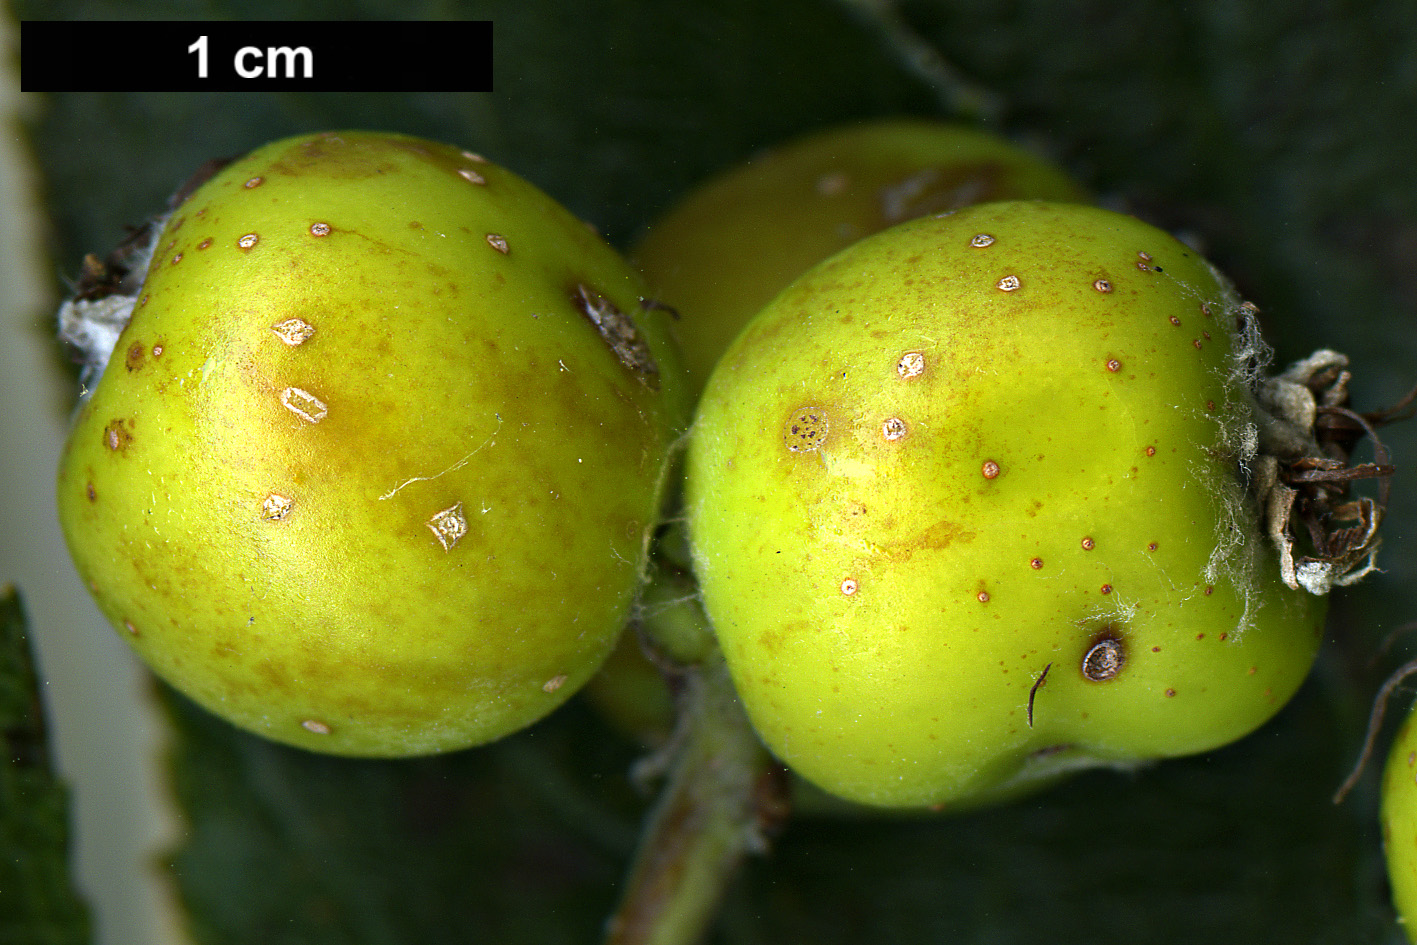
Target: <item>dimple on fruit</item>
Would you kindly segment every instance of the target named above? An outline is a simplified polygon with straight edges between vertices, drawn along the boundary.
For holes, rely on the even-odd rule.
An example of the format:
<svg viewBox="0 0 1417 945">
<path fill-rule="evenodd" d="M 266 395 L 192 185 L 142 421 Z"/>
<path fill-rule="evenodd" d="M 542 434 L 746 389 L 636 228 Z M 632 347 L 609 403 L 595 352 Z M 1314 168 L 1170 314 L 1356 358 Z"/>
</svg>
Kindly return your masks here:
<svg viewBox="0 0 1417 945">
<path fill-rule="evenodd" d="M 861 238 L 909 219 L 986 201 L 1030 198 L 1069 201 L 1087 201 L 1086 192 L 1057 168 L 1000 137 L 956 123 L 913 118 L 890 118 L 833 127 L 789 141 L 704 183 L 652 225 L 631 253 L 653 292 L 683 315 L 676 326 L 694 390 L 702 388 L 720 356 L 757 311 L 806 269 Z"/>
<path fill-rule="evenodd" d="M 88 293 L 63 310 L 68 336 L 92 340 L 119 327 L 107 367 L 77 414 L 58 476 L 59 515 L 78 570 L 119 632 L 162 677 L 218 715 L 271 739 L 356 757 L 412 755 L 485 743 L 541 718 L 578 689 L 609 653 L 625 621 L 659 510 L 669 452 L 686 415 L 679 364 L 660 311 L 644 305 L 639 278 L 608 245 L 548 196 L 502 167 L 448 145 L 392 134 L 341 132 L 296 137 L 267 145 L 225 167 L 174 208 L 153 245 L 143 281 L 97 265 Z"/>
<path fill-rule="evenodd" d="M 1305 410 L 1279 404 L 1275 384 L 1299 398 L 1317 382 L 1302 369 L 1270 384 L 1258 374 L 1265 355 L 1250 308 L 1195 251 L 1133 218 L 1082 205 L 1003 201 L 909 222 L 858 243 L 809 271 L 759 314 L 718 365 L 699 404 L 688 457 L 686 511 L 703 599 L 750 717 L 772 751 L 805 778 L 841 798 L 882 806 L 961 805 L 1081 768 L 1202 752 L 1240 738 L 1274 715 L 1305 678 L 1320 640 L 1325 598 L 1290 580 L 1296 568 L 1330 568 L 1328 586 L 1363 570 L 1362 563 L 1293 559 L 1275 461 L 1313 449 L 1314 397 Z"/>
</svg>

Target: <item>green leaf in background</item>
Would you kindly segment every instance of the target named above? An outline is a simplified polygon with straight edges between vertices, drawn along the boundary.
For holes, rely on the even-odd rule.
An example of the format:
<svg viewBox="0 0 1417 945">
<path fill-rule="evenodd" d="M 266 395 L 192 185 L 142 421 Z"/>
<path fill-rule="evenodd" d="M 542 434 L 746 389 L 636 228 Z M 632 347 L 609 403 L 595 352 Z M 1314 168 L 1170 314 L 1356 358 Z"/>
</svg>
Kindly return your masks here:
<svg viewBox="0 0 1417 945">
<path fill-rule="evenodd" d="M 141 5 L 146 18 L 480 18 L 496 24 L 496 92 L 410 95 L 50 95 L 29 133 L 47 185 L 56 273 L 73 276 L 85 252 L 105 253 L 208 157 L 238 154 L 275 137 L 323 128 L 368 127 L 425 135 L 482 151 L 539 184 L 622 245 L 695 182 L 764 146 L 835 121 L 898 114 L 942 115 L 943 102 L 976 101 L 989 126 L 1055 157 L 1109 202 L 1197 241 L 1263 310 L 1269 339 L 1284 360 L 1332 346 L 1353 356 L 1355 406 L 1364 411 L 1395 401 L 1417 377 L 1417 135 L 1417 6 L 1406 1 L 1320 2 L 1124 0 L 779 0 L 520 2 L 158 2 Z M 1376 771 L 1337 809 L 1328 800 L 1356 754 L 1372 694 L 1403 648 L 1370 666 L 1383 633 L 1417 617 L 1417 425 L 1382 431 L 1399 466 L 1379 575 L 1337 596 L 1321 665 L 1296 702 L 1253 738 L 1210 756 L 1162 763 L 1135 776 L 1095 773 L 1012 807 L 949 819 L 797 820 L 731 891 L 715 944 L 905 945 L 1280 943 L 1287 945 L 1392 945 L 1403 940 L 1388 904 L 1376 818 Z M 625 779 L 634 753 L 586 709 L 575 706 L 505 743 L 444 758 L 381 764 L 322 758 L 255 742 L 172 696 L 174 785 L 187 814 L 187 835 L 170 860 L 197 941 L 211 945 L 438 942 L 595 943 L 632 850 L 642 804 Z M 15 13 L 30 18 L 132 18 L 134 5 L 115 0 L 20 0 Z"/>
<path fill-rule="evenodd" d="M 13 587 L 0 587 L 0 751 L 0 897 L 0 941 L 8 945 L 88 945 L 90 932 L 88 910 L 73 888 L 69 871 L 69 809 L 67 791 L 54 772 L 50 759 L 40 695 L 25 628 L 26 623 L 19 595 Z"/>
</svg>

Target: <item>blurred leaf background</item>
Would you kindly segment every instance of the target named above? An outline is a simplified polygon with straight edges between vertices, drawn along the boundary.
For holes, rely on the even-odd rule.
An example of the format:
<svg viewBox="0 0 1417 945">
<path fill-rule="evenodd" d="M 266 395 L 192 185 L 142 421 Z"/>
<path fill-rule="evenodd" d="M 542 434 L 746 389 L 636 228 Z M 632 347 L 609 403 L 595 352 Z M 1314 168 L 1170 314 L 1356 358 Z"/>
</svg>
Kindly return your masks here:
<svg viewBox="0 0 1417 945">
<path fill-rule="evenodd" d="M 274 2 L 270 0 L 11 0 L 17 19 L 491 19 L 495 25 L 495 92 L 404 95 L 87 93 L 45 95 L 26 131 L 43 177 L 55 275 L 76 275 L 84 252 L 105 253 L 208 157 L 236 155 L 277 136 L 345 126 L 402 131 L 475 148 L 537 183 L 622 246 L 698 180 L 783 138 L 845 120 L 896 114 L 965 117 L 1057 160 L 1107 201 L 1195 241 L 1260 307 L 1281 360 L 1333 346 L 1353 356 L 1358 409 L 1388 405 L 1417 381 L 1417 4 L 1404 0 L 1206 0 L 776 0 L 707 0 L 693 5 L 642 0 L 383 0 Z M 1328 800 L 1356 754 L 1371 697 L 1384 674 L 1415 649 L 1410 636 L 1379 657 L 1382 636 L 1417 616 L 1417 425 L 1384 435 L 1400 464 L 1380 575 L 1336 598 L 1321 664 L 1296 701 L 1255 737 L 1211 755 L 1166 763 L 1134 775 L 1092 774 L 1013 807 L 950 819 L 796 820 L 732 890 L 712 943 L 988 943 L 1397 943 L 1376 827 L 1376 769 L 1341 808 Z M 328 760 L 252 740 L 164 692 L 178 736 L 170 775 L 185 813 L 184 839 L 168 858 L 198 943 L 593 943 L 615 899 L 645 802 L 625 777 L 638 752 L 579 703 L 498 746 L 402 764 Z"/>
</svg>

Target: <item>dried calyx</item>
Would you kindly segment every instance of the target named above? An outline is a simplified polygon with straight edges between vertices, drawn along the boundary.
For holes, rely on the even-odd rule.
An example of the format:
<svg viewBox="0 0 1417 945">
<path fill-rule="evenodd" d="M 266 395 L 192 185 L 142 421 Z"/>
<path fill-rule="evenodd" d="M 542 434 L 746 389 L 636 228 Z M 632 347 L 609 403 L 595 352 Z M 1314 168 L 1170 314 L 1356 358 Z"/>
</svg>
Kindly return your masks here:
<svg viewBox="0 0 1417 945">
<path fill-rule="evenodd" d="M 1346 354 L 1321 349 L 1276 376 L 1262 379 L 1257 390 L 1260 447 L 1253 484 L 1262 506 L 1266 531 L 1279 552 L 1282 579 L 1288 587 L 1322 595 L 1335 587 L 1351 585 L 1376 569 L 1376 554 L 1381 542 L 1379 530 L 1388 502 L 1394 468 L 1375 428 L 1417 413 L 1417 387 L 1389 409 L 1360 414 L 1348 407 L 1350 374 Z M 1353 449 L 1366 437 L 1372 441 L 1373 462 L 1353 463 Z M 1376 497 L 1350 495 L 1351 484 L 1360 479 L 1376 480 Z"/>
</svg>

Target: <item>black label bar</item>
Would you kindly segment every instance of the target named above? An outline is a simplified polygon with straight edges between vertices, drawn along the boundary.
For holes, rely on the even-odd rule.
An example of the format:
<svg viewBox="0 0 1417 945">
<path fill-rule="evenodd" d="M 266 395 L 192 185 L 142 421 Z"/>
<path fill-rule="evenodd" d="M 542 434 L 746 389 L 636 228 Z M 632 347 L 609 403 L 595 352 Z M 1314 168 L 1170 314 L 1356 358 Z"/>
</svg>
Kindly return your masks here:
<svg viewBox="0 0 1417 945">
<path fill-rule="evenodd" d="M 20 24 L 22 92 L 321 91 L 384 92 L 493 91 L 493 30 L 491 21 L 410 21 L 386 22 L 306 21 L 81 21 L 25 21 Z"/>
</svg>

